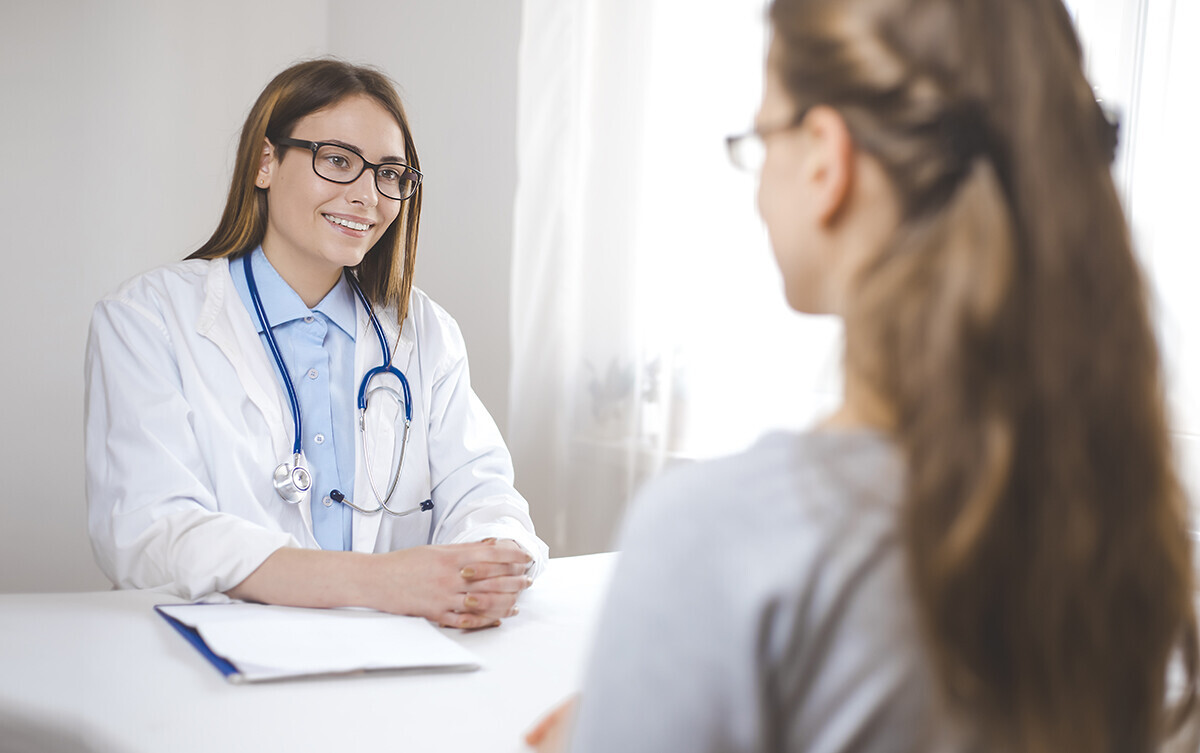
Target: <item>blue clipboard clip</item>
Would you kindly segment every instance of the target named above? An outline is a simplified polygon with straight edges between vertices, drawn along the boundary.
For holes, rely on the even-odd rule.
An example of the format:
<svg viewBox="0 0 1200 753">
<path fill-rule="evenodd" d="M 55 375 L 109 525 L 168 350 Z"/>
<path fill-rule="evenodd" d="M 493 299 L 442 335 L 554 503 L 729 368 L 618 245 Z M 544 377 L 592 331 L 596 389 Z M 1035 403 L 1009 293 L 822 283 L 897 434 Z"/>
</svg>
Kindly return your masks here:
<svg viewBox="0 0 1200 753">
<path fill-rule="evenodd" d="M 173 627 L 228 680 L 235 683 L 241 682 L 241 675 L 234 665 L 212 651 L 196 629 L 179 621 L 162 610 L 161 605 L 157 605 L 153 608 Z M 176 604 L 168 606 L 181 606 Z"/>
</svg>

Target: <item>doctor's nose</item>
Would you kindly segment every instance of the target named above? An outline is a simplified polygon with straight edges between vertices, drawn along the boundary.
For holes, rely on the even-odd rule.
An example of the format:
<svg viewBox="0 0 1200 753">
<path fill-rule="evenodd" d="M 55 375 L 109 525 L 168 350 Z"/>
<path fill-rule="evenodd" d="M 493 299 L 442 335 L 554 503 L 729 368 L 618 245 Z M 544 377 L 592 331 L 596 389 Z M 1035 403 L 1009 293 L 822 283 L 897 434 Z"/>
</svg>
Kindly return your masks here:
<svg viewBox="0 0 1200 753">
<path fill-rule="evenodd" d="M 364 206 L 373 207 L 379 203 L 380 195 L 377 188 L 375 171 L 368 168 L 363 171 L 356 180 L 349 184 L 347 188 L 347 198 L 353 203 L 357 203 Z"/>
</svg>

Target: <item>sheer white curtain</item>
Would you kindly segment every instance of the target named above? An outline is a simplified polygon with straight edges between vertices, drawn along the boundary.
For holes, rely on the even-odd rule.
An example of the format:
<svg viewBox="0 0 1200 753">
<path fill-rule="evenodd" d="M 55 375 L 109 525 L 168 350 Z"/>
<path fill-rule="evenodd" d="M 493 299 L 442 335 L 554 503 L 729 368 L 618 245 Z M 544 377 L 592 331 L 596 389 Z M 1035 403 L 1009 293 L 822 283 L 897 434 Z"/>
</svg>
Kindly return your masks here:
<svg viewBox="0 0 1200 753">
<path fill-rule="evenodd" d="M 1196 219 L 1200 212 L 1200 101 L 1200 4 L 1192 0 L 1139 0 L 1144 39 L 1136 71 L 1132 155 L 1128 163 L 1130 216 L 1156 293 L 1176 438 L 1185 483 L 1192 495 L 1194 514 L 1200 501 L 1200 275 L 1200 244 Z"/>
<path fill-rule="evenodd" d="M 748 128 L 759 100 L 766 34 L 763 0 L 698 4 L 674 0 L 525 0 L 519 63 L 518 170 L 512 279 L 513 372 L 511 382 L 509 440 L 518 472 L 518 485 L 529 499 L 540 531 L 558 555 L 606 549 L 631 493 L 666 462 L 736 450 L 770 426 L 799 424 L 837 392 L 836 324 L 788 314 L 778 279 L 754 206 L 754 178 L 734 172 L 724 153 L 724 135 Z"/>
<path fill-rule="evenodd" d="M 1084 43 L 1088 72 L 1099 93 L 1122 114 L 1121 144 L 1116 171 L 1140 256 L 1149 276 L 1166 367 L 1175 441 L 1184 481 L 1192 497 L 1194 511 L 1200 498 L 1200 294 L 1200 244 L 1194 219 L 1200 209 L 1200 140 L 1195 136 L 1200 125 L 1200 4 L 1191 0 L 1068 0 Z"/>
<path fill-rule="evenodd" d="M 789 313 L 754 205 L 754 179 L 728 167 L 722 137 L 748 127 L 759 98 L 766 33 L 764 0 L 731 0 L 703 5 L 676 0 L 525 0 L 519 69 L 518 170 L 512 286 L 513 360 L 509 435 L 520 486 L 530 500 L 540 532 L 558 555 L 604 550 L 633 490 L 666 462 L 738 450 L 770 427 L 804 425 L 835 403 L 840 393 L 840 330 L 837 322 Z M 1184 479 L 1200 496 L 1200 294 L 1200 249 L 1188 220 L 1200 210 L 1199 101 L 1195 94 L 1200 65 L 1200 4 L 1191 0 L 1068 0 L 1085 45 L 1089 74 L 1100 96 L 1123 116 L 1122 144 L 1115 169 L 1156 296 Z"/>
</svg>

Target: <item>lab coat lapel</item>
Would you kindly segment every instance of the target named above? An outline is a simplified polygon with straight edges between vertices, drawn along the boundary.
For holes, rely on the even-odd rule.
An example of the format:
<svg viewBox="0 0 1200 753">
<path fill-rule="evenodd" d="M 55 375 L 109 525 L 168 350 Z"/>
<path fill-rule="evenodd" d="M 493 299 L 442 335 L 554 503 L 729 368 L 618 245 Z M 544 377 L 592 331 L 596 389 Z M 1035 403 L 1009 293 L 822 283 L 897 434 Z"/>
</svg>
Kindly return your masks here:
<svg viewBox="0 0 1200 753">
<path fill-rule="evenodd" d="M 383 359 L 378 340 L 369 316 L 361 301 L 356 298 L 357 316 L 355 358 L 355 400 L 363 378 L 368 370 L 382 365 Z M 407 371 L 413 350 L 413 326 L 410 318 L 405 322 L 402 335 L 397 340 L 397 327 L 393 310 L 389 308 L 378 312 L 377 316 L 386 338 L 395 351 L 392 363 L 403 371 Z M 355 511 L 354 516 L 352 550 L 362 552 L 371 552 L 375 551 L 382 520 L 386 513 L 382 511 L 372 514 L 365 514 Z M 361 506 L 369 508 L 378 504 L 368 478 L 363 453 L 363 437 L 355 436 L 355 502 Z M 360 431 L 356 407 L 354 423 L 356 433 Z M 413 393 L 414 402 L 419 398 Z M 414 409 L 414 421 L 418 414 Z"/>
<path fill-rule="evenodd" d="M 274 455 L 281 459 L 291 456 L 292 445 L 290 408 L 284 401 L 283 391 L 255 327 L 236 292 L 229 270 L 228 259 L 216 259 L 211 262 L 206 281 L 206 298 L 196 326 L 198 334 L 213 342 L 230 361 L 249 399 L 262 413 L 270 430 Z M 310 536 L 313 530 L 309 497 L 307 493 L 297 506 Z M 275 469 L 263 469 L 266 474 Z"/>
</svg>

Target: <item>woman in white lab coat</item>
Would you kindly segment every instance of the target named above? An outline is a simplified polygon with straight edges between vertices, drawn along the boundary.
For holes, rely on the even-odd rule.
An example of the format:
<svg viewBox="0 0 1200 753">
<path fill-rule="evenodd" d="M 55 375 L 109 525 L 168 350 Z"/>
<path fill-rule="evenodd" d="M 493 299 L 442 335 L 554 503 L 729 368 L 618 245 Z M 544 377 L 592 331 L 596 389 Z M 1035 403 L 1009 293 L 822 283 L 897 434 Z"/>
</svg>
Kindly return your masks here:
<svg viewBox="0 0 1200 753">
<path fill-rule="evenodd" d="M 547 547 L 535 536 L 526 501 L 514 490 L 511 460 L 496 426 L 471 389 L 464 341 L 453 319 L 412 284 L 421 197 L 420 165 L 402 105 L 389 79 L 372 69 L 326 59 L 297 64 L 277 76 L 261 94 L 244 124 L 227 205 L 214 236 L 187 260 L 135 277 L 95 306 L 87 352 L 86 460 L 90 531 L 98 565 L 120 587 L 161 589 L 192 599 L 219 592 L 247 600 L 302 606 L 365 606 L 469 628 L 490 626 L 517 612 L 516 599 L 546 561 Z M 368 406 L 361 429 L 358 407 Z M 406 437 L 406 402 L 412 415 Z"/>
</svg>

